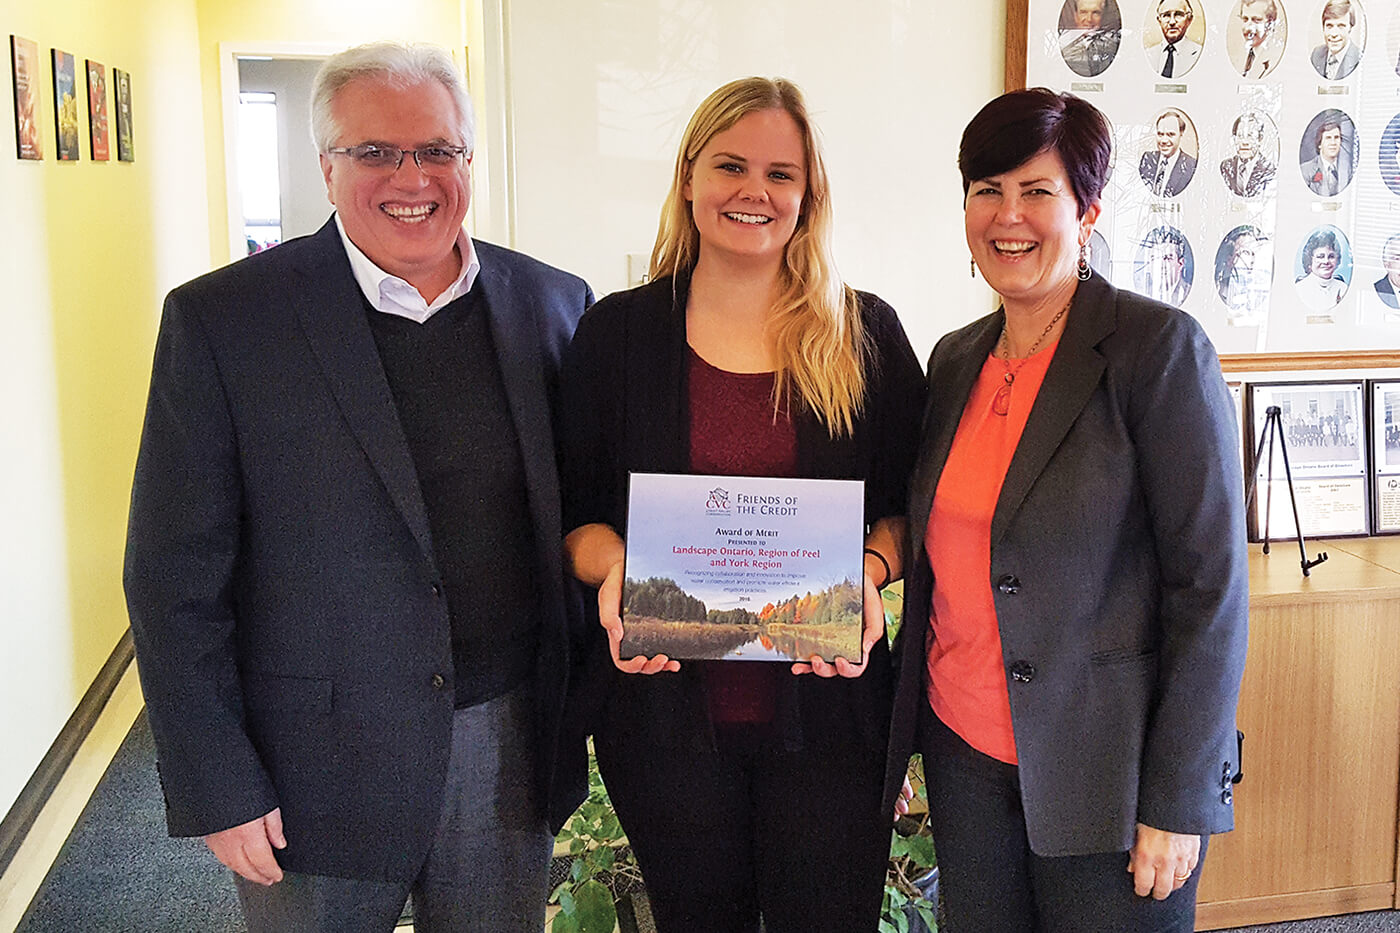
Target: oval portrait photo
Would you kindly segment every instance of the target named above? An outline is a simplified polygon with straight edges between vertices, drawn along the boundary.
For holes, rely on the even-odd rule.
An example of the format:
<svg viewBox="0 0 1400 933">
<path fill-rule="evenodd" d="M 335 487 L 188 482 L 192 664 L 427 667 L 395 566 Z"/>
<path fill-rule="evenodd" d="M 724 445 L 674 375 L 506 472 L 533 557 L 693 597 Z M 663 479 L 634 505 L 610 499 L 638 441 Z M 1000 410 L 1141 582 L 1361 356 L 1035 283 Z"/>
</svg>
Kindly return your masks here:
<svg viewBox="0 0 1400 933">
<path fill-rule="evenodd" d="M 1252 198 L 1260 196 L 1271 190 L 1276 175 L 1278 152 L 1278 133 L 1272 121 L 1264 112 L 1250 111 L 1236 117 L 1231 125 L 1231 135 L 1228 147 L 1230 155 L 1220 163 L 1220 173 L 1227 188 L 1237 197 Z"/>
<path fill-rule="evenodd" d="M 1066 65 L 1078 75 L 1089 77 L 1100 75 L 1112 64 L 1119 48 L 1122 24 L 1117 0 L 1065 0 L 1060 15 L 1058 28 L 1060 53 Z"/>
<path fill-rule="evenodd" d="M 1287 40 L 1287 18 L 1281 0 L 1243 0 L 1234 6 L 1224 27 L 1227 55 L 1237 73 L 1248 79 L 1261 79 L 1270 74 L 1282 60 Z"/>
<path fill-rule="evenodd" d="M 1176 227 L 1164 225 L 1152 229 L 1140 242 L 1134 262 L 1134 290 L 1144 295 L 1177 307 L 1181 306 L 1189 293 L 1194 276 L 1194 264 L 1191 247 L 1184 234 Z"/>
<path fill-rule="evenodd" d="M 1196 170 L 1199 141 L 1193 124 L 1183 111 L 1171 107 L 1155 117 L 1144 145 L 1139 165 L 1141 179 L 1151 193 L 1158 197 L 1173 197 L 1179 195 L 1190 183 Z"/>
<path fill-rule="evenodd" d="M 1294 262 L 1295 288 L 1299 298 L 1308 311 L 1316 313 L 1329 312 L 1339 304 L 1348 292 L 1351 274 L 1352 260 L 1348 240 L 1340 229 L 1331 225 L 1323 225 L 1314 229 L 1300 247 Z"/>
<path fill-rule="evenodd" d="M 1184 77 L 1196 64 L 1200 57 L 1206 36 L 1204 10 L 1199 8 L 1202 0 L 1149 0 L 1146 19 L 1142 28 L 1143 44 L 1150 65 L 1155 73 L 1165 79 L 1178 79 Z"/>
<path fill-rule="evenodd" d="M 1382 179 L 1392 193 L 1400 196 L 1400 113 L 1397 113 L 1389 122 L 1383 131 L 1379 145 L 1378 160 Z"/>
<path fill-rule="evenodd" d="M 1304 182 L 1313 193 L 1321 197 L 1330 197 L 1342 193 L 1351 183 L 1357 161 L 1356 156 L 1358 141 L 1353 120 L 1344 112 L 1337 109 L 1327 109 L 1317 114 L 1303 131 L 1299 144 L 1300 171 Z"/>
<path fill-rule="evenodd" d="M 1323 79 L 1336 81 L 1348 78 L 1360 63 L 1365 46 L 1366 26 L 1359 0 L 1325 0 L 1316 19 L 1310 28 L 1310 36 L 1313 41 L 1310 60 L 1313 67 Z"/>
<path fill-rule="evenodd" d="M 1272 274 L 1272 251 L 1270 241 L 1260 229 L 1252 225 L 1241 225 L 1230 231 L 1222 240 L 1217 250 L 1214 265 L 1214 277 L 1217 293 L 1227 309 L 1227 323 L 1233 326 L 1261 326 L 1264 322 L 1267 314 Z"/>
</svg>

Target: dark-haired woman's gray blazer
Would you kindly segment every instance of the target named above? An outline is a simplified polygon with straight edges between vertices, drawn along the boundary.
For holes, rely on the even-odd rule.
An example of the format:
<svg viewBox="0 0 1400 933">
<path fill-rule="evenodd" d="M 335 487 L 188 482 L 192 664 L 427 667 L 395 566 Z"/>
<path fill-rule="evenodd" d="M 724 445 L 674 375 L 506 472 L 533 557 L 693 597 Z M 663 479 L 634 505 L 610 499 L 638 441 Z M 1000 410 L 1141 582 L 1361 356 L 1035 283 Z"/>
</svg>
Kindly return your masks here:
<svg viewBox="0 0 1400 933">
<path fill-rule="evenodd" d="M 1005 478 L 992 523 L 990 580 L 1001 636 L 1030 845 L 1041 856 L 1127 850 L 1138 822 L 1172 832 L 1208 834 L 1232 829 L 1231 779 L 1239 767 L 1235 713 L 1246 648 L 1248 580 L 1239 445 L 1234 408 L 1213 348 L 1195 319 L 1166 305 L 1117 289 L 1096 274 L 1079 286 L 1059 345 Z M 941 339 L 931 357 L 920 457 L 911 485 L 911 563 L 906 576 L 906 629 L 897 646 L 897 700 L 888 776 L 891 796 L 915 741 L 916 716 L 927 707 L 924 675 L 932 574 L 922 543 L 935 490 L 969 392 L 1002 330 L 1000 310 Z"/>
</svg>

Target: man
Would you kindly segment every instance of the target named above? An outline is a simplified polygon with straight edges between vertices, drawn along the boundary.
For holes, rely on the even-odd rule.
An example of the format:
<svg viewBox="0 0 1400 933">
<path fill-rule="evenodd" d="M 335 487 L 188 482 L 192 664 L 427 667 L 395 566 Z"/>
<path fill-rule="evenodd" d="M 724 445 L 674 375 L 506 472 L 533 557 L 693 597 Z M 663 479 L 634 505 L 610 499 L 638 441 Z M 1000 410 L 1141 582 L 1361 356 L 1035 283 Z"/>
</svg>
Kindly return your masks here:
<svg viewBox="0 0 1400 933">
<path fill-rule="evenodd" d="M 1202 49 L 1200 44 L 1186 35 L 1194 16 L 1194 12 L 1190 0 L 1159 0 L 1156 10 L 1156 18 L 1162 34 L 1162 41 L 1155 51 L 1155 68 L 1163 78 L 1181 78 L 1196 64 Z"/>
<path fill-rule="evenodd" d="M 1216 271 L 1216 284 L 1218 293 L 1227 310 L 1227 323 L 1234 326 L 1257 326 L 1263 323 L 1269 291 L 1268 268 L 1257 270 L 1257 258 L 1264 240 L 1262 233 L 1255 227 L 1243 226 L 1232 232 L 1222 244 Z"/>
<path fill-rule="evenodd" d="M 1351 41 L 1351 33 L 1356 24 L 1356 15 L 1349 0 L 1330 0 L 1324 6 L 1321 14 L 1324 43 L 1312 50 L 1310 57 L 1312 65 L 1323 78 L 1330 80 L 1341 80 L 1349 76 L 1359 63 L 1362 51 Z"/>
<path fill-rule="evenodd" d="M 1302 164 L 1300 168 L 1305 182 L 1314 193 L 1325 197 L 1336 196 L 1349 185 L 1352 174 L 1352 154 L 1349 147 L 1343 145 L 1344 141 L 1343 127 L 1339 118 L 1328 117 L 1321 122 L 1315 132 L 1315 143 L 1316 155 Z"/>
<path fill-rule="evenodd" d="M 1240 197 L 1253 197 L 1263 194 L 1274 180 L 1276 167 L 1262 152 L 1264 133 L 1263 121 L 1252 112 L 1238 116 L 1232 125 L 1232 137 L 1236 155 L 1221 161 L 1220 170 L 1225 183 L 1234 194 Z"/>
<path fill-rule="evenodd" d="M 1079 75 L 1089 77 L 1098 75 L 1108 68 L 1113 61 L 1119 48 L 1121 32 L 1120 28 L 1106 28 L 1104 23 L 1106 0 L 1068 0 L 1066 7 L 1071 9 L 1073 16 L 1073 28 L 1060 30 L 1061 53 L 1068 67 Z"/>
<path fill-rule="evenodd" d="M 1400 234 L 1396 234 L 1387 239 L 1384 245 L 1382 255 L 1382 264 L 1387 273 L 1374 283 L 1375 292 L 1382 302 L 1392 309 L 1400 310 L 1400 299 L 1397 299 L 1397 290 L 1400 286 Z"/>
<path fill-rule="evenodd" d="M 1172 197 L 1184 190 L 1193 177 L 1197 162 L 1195 158 L 1181 150 L 1181 142 L 1186 126 L 1185 116 L 1176 110 L 1168 110 L 1159 116 L 1155 124 L 1156 150 L 1143 153 L 1139 167 L 1142 180 L 1153 194 L 1160 197 Z"/>
<path fill-rule="evenodd" d="M 1244 57 L 1243 62 L 1235 62 L 1244 77 L 1258 79 L 1267 76 L 1281 60 L 1285 42 L 1284 27 L 1279 21 L 1276 0 L 1245 0 L 1241 4 L 1239 13 Z"/>
<path fill-rule="evenodd" d="M 465 234 L 474 128 L 468 96 L 448 54 L 433 47 L 377 43 L 337 54 L 318 73 L 313 92 L 313 131 L 334 216 L 317 234 L 288 242 L 178 287 L 166 299 L 133 492 L 124 580 L 172 835 L 199 835 L 234 876 L 251 931 L 390 931 L 411 891 L 418 930 L 540 931 L 552 832 L 583 797 L 586 766 L 581 743 L 561 741 L 561 709 L 570 655 L 551 415 L 560 353 L 592 295 L 582 280 Z"/>
<path fill-rule="evenodd" d="M 1145 260 L 1141 263 L 1135 284 L 1138 291 L 1155 299 L 1179 307 L 1184 302 L 1190 289 L 1191 283 L 1185 274 L 1187 248 L 1182 234 L 1173 228 L 1159 227 L 1151 231 L 1144 243 Z"/>
</svg>

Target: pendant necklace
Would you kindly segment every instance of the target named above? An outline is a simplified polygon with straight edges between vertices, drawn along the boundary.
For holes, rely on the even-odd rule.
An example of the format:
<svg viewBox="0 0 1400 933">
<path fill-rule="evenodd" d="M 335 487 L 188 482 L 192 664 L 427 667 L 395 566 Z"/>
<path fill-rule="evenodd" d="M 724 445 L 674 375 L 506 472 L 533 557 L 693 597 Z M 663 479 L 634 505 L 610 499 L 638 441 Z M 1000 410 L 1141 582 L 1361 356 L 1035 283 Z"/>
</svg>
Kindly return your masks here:
<svg viewBox="0 0 1400 933">
<path fill-rule="evenodd" d="M 1004 323 L 998 342 L 996 354 L 1005 367 L 1004 382 L 997 390 L 994 396 L 992 406 L 994 413 L 1000 416 L 1006 416 L 1009 411 L 1010 397 L 1015 378 L 1019 371 L 1037 351 L 1041 344 L 1067 312 L 1072 302 L 1072 298 L 1052 319 L 1032 345 L 1026 355 L 1012 369 L 1006 327 Z"/>
</svg>

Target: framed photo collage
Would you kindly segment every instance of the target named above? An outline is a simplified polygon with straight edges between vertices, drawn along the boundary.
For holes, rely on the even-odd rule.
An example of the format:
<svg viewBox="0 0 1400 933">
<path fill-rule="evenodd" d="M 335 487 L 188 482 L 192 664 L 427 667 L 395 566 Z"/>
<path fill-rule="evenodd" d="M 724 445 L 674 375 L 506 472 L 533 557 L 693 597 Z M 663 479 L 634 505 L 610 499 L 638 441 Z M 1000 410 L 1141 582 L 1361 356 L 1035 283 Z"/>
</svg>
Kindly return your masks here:
<svg viewBox="0 0 1400 933">
<path fill-rule="evenodd" d="M 1222 354 L 1385 349 L 1400 343 L 1400 0 L 1026 0 L 1026 84 L 1074 92 L 1100 107 L 1114 128 L 1114 160 L 1092 246 L 1093 264 L 1113 282 L 1181 307 L 1199 319 Z"/>
</svg>

